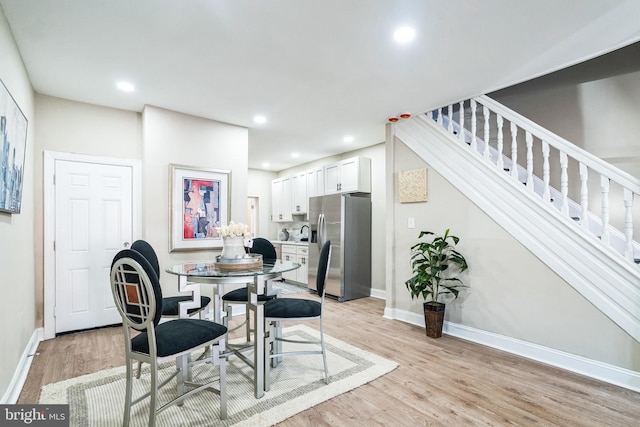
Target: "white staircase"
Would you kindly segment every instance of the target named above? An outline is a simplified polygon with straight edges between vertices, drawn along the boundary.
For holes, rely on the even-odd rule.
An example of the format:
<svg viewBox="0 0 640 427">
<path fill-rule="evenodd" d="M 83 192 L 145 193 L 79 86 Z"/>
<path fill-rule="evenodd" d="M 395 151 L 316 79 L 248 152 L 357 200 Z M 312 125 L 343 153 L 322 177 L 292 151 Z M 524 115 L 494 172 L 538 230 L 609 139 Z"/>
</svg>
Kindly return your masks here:
<svg viewBox="0 0 640 427">
<path fill-rule="evenodd" d="M 395 135 L 565 280 L 636 340 L 640 342 L 640 266 L 636 263 L 640 256 L 640 245 L 633 240 L 633 201 L 640 193 L 640 180 L 608 164 L 487 97 L 482 96 L 399 122 L 396 126 Z M 616 187 L 621 195 L 619 203 L 612 206 L 609 196 L 611 187 Z M 610 224 L 610 216 L 619 213 L 623 226 L 621 231 Z M 569 164 L 578 165 L 575 184 L 570 181 Z M 579 194 L 577 203 L 569 198 L 569 187 Z M 560 188 L 555 188 L 550 182 L 557 182 Z M 597 214 L 589 206 L 598 206 Z"/>
</svg>

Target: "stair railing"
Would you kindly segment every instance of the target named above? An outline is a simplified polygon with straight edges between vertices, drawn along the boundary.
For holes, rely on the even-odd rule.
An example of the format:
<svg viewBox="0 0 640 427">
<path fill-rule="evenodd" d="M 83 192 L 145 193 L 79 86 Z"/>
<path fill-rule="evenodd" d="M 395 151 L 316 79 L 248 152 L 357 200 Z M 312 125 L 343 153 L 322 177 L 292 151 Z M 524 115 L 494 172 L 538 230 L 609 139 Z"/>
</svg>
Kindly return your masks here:
<svg viewBox="0 0 640 427">
<path fill-rule="evenodd" d="M 633 239 L 634 225 L 634 198 L 640 195 L 640 180 L 582 149 L 486 96 L 480 96 L 428 112 L 427 116 L 434 120 L 461 142 L 465 143 L 474 154 L 499 170 L 507 172 L 512 179 L 523 184 L 527 190 L 540 196 L 542 202 L 557 209 L 564 217 L 597 237 L 604 246 L 613 249 L 631 262 L 640 263 L 640 244 Z M 612 188 L 616 188 L 615 204 L 612 209 Z M 617 227 L 612 224 L 612 214 L 621 226 Z M 588 208 L 598 205 L 599 209 L 594 212 Z M 589 180 L 594 176 L 600 180 Z M 570 188 L 573 196 L 575 200 L 570 197 Z"/>
</svg>

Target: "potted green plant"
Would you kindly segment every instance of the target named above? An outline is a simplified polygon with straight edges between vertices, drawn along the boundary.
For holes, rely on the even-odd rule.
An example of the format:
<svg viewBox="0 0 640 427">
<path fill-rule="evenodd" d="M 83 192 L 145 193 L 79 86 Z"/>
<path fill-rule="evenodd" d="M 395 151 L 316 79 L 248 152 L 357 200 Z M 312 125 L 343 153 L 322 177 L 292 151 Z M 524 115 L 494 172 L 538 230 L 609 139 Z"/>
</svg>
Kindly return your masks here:
<svg viewBox="0 0 640 427">
<path fill-rule="evenodd" d="M 450 230 L 446 229 L 444 236 L 439 236 L 432 232 L 422 230 L 419 235 L 419 240 L 426 236 L 434 236 L 430 241 L 421 241 L 411 246 L 411 264 L 413 276 L 404 283 L 411 294 L 412 298 L 422 297 L 425 301 L 423 305 L 427 337 L 441 338 L 445 308 L 445 303 L 440 301 L 442 296 L 447 295 L 457 299 L 461 288 L 466 286 L 458 276 L 468 268 L 466 259 L 455 248 L 459 241 L 458 237 L 449 234 Z"/>
</svg>

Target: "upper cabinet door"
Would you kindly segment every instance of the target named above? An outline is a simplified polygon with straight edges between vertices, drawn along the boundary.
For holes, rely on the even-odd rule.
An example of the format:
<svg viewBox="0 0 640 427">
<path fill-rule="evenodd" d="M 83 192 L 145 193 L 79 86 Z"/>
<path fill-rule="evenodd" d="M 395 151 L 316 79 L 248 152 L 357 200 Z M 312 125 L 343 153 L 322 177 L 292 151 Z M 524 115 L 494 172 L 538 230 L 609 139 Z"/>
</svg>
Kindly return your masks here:
<svg viewBox="0 0 640 427">
<path fill-rule="evenodd" d="M 325 187 L 325 194 L 330 194 L 356 192 L 361 192 L 370 193 L 371 189 L 370 164 L 370 159 L 362 157 L 354 157 L 331 164 L 325 166 L 324 171 Z"/>
<path fill-rule="evenodd" d="M 292 176 L 292 205 L 291 209 L 293 214 L 303 214 L 307 213 L 308 207 L 307 184 L 307 173 L 308 172 L 304 171 Z"/>
<path fill-rule="evenodd" d="M 321 196 L 325 194 L 324 190 L 324 168 L 322 167 L 318 167 L 314 169 L 315 189 L 316 189 L 315 196 Z"/>
<path fill-rule="evenodd" d="M 340 193 L 340 173 L 341 167 L 340 163 L 335 163 L 324 166 L 324 192 L 326 195 Z"/>
<path fill-rule="evenodd" d="M 308 198 L 313 197 L 320 196 L 324 195 L 324 171 L 323 167 L 317 167 L 317 168 L 306 170 L 307 178 L 307 194 Z"/>
<path fill-rule="evenodd" d="M 291 221 L 292 219 L 291 207 L 292 203 L 292 196 L 291 177 L 285 177 L 283 178 L 279 178 L 272 181 L 272 221 L 277 222 Z"/>
</svg>

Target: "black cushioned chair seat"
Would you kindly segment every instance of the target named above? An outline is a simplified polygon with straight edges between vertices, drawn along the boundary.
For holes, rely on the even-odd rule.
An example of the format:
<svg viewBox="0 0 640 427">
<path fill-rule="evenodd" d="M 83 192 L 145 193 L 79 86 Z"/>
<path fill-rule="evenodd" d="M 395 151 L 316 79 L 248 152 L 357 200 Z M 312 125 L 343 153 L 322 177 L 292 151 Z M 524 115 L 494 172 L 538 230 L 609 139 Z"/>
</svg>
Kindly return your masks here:
<svg viewBox="0 0 640 427">
<path fill-rule="evenodd" d="M 225 294 L 221 299 L 225 301 L 240 302 L 248 302 L 248 287 L 243 287 L 245 288 L 240 288 L 229 292 Z M 276 296 L 269 296 L 262 294 L 258 296 L 258 301 L 264 302 L 274 298 Z"/>
<path fill-rule="evenodd" d="M 166 297 L 162 299 L 162 316 L 179 316 L 179 303 L 185 301 L 191 301 L 191 296 L 176 296 L 172 297 Z M 186 311 L 189 315 L 203 308 L 209 304 L 212 299 L 206 296 L 201 296 L 201 302 L 200 307 L 191 308 Z"/>
<path fill-rule="evenodd" d="M 264 315 L 268 318 L 293 318 L 316 317 L 321 315 L 321 303 L 316 301 L 303 299 L 291 298 L 281 298 L 268 301 L 264 306 Z"/>
<path fill-rule="evenodd" d="M 227 328 L 219 324 L 198 319 L 177 319 L 160 324 L 155 327 L 156 333 L 157 356 L 162 357 L 170 356 L 199 346 L 205 343 L 213 340 L 227 333 Z M 135 337 L 131 340 L 133 351 L 145 354 L 149 354 L 147 333 L 143 332 Z"/>
</svg>

